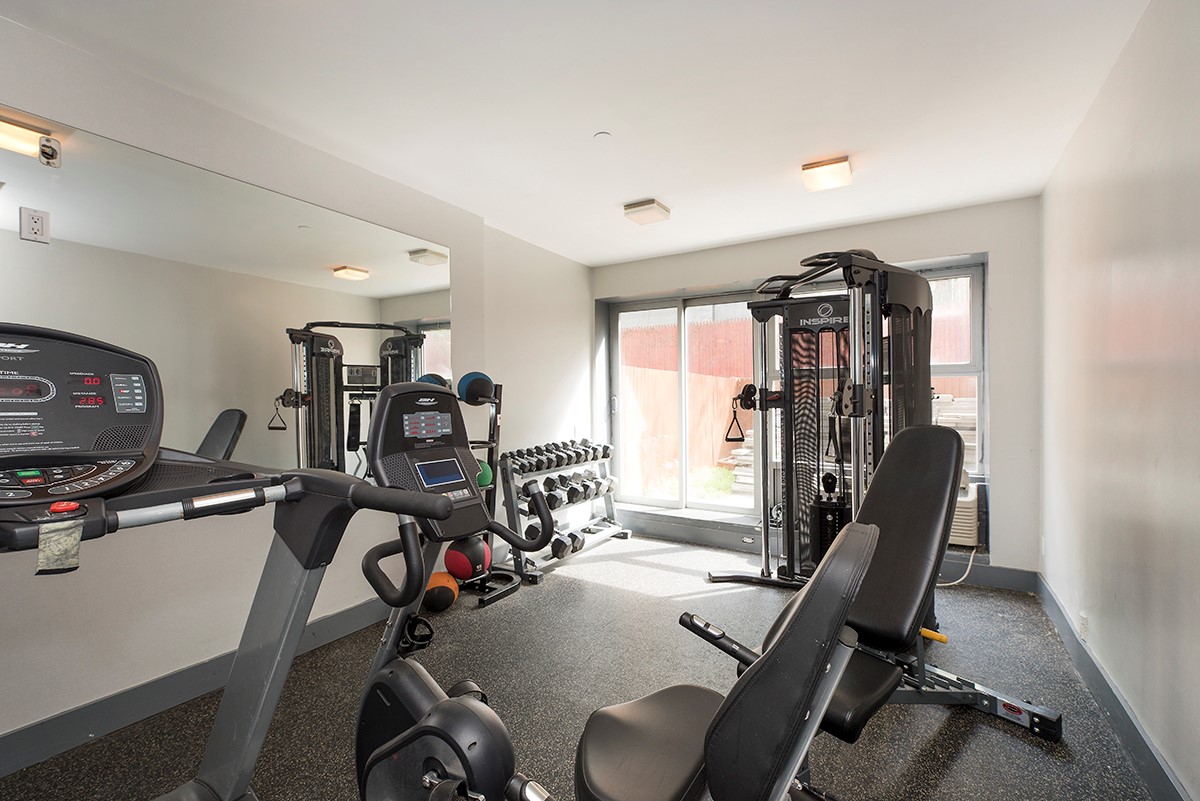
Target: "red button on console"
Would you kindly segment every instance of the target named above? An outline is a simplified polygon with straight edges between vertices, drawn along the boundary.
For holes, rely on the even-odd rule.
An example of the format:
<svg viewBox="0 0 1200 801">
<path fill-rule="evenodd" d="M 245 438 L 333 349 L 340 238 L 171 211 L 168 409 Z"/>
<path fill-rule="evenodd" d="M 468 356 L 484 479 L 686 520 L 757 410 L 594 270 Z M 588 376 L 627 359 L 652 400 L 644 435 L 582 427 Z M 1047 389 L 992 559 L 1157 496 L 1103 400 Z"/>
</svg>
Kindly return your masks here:
<svg viewBox="0 0 1200 801">
<path fill-rule="evenodd" d="M 49 508 L 49 513 L 61 513 L 77 511 L 80 507 L 79 502 L 69 501 L 59 501 L 51 504 Z"/>
</svg>

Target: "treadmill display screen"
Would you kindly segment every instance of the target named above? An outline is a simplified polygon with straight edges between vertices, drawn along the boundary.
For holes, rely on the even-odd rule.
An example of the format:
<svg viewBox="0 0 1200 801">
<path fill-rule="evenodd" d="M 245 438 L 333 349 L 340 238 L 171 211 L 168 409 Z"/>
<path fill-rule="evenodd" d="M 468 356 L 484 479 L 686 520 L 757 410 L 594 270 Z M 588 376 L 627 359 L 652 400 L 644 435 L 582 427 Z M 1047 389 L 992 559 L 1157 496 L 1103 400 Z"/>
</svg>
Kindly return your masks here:
<svg viewBox="0 0 1200 801">
<path fill-rule="evenodd" d="M 432 488 L 442 485 L 466 481 L 456 458 L 452 458 L 422 463 L 418 462 L 415 466 L 425 487 Z"/>
<path fill-rule="evenodd" d="M 11 401 L 23 401 L 38 402 L 52 395 L 54 390 L 50 383 L 41 378 L 29 377 L 1 377 L 0 382 L 0 399 Z"/>
</svg>

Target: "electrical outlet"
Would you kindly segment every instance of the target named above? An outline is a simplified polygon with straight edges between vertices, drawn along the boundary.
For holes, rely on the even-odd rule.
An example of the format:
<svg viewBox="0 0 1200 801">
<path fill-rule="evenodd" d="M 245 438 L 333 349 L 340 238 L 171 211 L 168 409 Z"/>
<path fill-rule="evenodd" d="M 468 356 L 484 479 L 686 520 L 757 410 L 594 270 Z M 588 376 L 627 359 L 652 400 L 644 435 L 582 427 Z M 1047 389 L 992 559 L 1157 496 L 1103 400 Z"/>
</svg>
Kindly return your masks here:
<svg viewBox="0 0 1200 801">
<path fill-rule="evenodd" d="M 1088 637 L 1088 617 L 1086 612 L 1079 612 L 1079 637 L 1082 642 L 1086 642 Z"/>
<path fill-rule="evenodd" d="M 28 208 L 20 207 L 20 239 L 35 242 L 47 244 L 50 242 L 49 225 L 49 216 L 47 212 Z"/>
</svg>

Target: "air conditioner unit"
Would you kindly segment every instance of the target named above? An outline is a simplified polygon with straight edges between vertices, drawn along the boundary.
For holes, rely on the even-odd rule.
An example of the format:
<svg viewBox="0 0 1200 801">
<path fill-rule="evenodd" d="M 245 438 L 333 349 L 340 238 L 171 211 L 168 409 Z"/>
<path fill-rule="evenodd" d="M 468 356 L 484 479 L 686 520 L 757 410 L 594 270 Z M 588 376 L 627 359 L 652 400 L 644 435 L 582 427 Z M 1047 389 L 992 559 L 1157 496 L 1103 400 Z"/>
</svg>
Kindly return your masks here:
<svg viewBox="0 0 1200 801">
<path fill-rule="evenodd" d="M 964 471 L 951 528 L 949 543 L 957 546 L 975 547 L 979 544 L 978 529 L 978 485 L 969 483 L 966 472 Z"/>
</svg>

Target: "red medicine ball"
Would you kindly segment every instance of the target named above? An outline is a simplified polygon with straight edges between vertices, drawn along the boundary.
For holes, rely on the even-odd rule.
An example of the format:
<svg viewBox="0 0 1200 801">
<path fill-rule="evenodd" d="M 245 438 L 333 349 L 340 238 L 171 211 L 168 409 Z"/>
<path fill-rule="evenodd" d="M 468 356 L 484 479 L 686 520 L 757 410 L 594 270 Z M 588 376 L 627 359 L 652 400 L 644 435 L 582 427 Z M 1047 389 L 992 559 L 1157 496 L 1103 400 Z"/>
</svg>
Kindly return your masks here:
<svg viewBox="0 0 1200 801">
<path fill-rule="evenodd" d="M 490 571 L 491 561 L 491 553 L 490 548 L 482 536 L 477 535 L 469 538 L 453 542 L 448 548 L 444 557 L 445 569 L 453 576 L 461 581 L 467 581 L 478 578 Z"/>
</svg>

